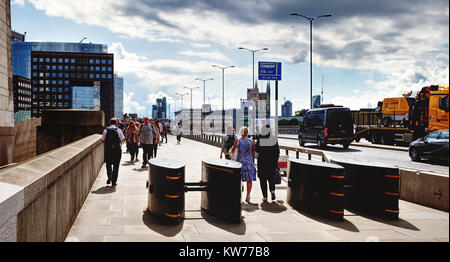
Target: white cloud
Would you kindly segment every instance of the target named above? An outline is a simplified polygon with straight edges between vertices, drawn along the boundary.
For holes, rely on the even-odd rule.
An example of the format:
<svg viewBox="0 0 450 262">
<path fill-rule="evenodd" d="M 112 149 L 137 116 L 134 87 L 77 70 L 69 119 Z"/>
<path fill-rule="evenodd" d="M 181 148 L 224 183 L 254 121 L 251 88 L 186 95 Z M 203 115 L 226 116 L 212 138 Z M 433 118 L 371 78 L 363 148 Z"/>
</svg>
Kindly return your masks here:
<svg viewBox="0 0 450 262">
<path fill-rule="evenodd" d="M 136 113 L 139 115 L 145 114 L 146 112 L 146 107 L 140 104 L 132 98 L 135 96 L 133 92 L 128 93 L 124 92 L 123 102 L 124 106 L 124 113 Z"/>
<path fill-rule="evenodd" d="M 12 0 L 11 3 L 13 5 L 24 6 L 25 2 L 25 0 Z"/>
<path fill-rule="evenodd" d="M 225 62 L 227 63 L 231 63 L 230 59 L 221 53 L 217 51 L 211 52 L 198 52 L 190 50 L 187 50 L 179 52 L 181 55 L 198 57 Z"/>
</svg>

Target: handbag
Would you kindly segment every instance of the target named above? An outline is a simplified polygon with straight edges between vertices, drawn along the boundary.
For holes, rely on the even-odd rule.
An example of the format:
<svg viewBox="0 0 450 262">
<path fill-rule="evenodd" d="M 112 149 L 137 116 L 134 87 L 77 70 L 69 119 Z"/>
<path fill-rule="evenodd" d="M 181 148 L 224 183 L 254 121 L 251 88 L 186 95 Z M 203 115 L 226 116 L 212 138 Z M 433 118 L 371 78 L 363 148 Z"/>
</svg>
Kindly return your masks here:
<svg viewBox="0 0 450 262">
<path fill-rule="evenodd" d="M 274 183 L 277 184 L 281 184 L 281 180 L 280 169 L 278 168 L 276 168 L 275 171 L 274 177 L 275 175 Z"/>
</svg>

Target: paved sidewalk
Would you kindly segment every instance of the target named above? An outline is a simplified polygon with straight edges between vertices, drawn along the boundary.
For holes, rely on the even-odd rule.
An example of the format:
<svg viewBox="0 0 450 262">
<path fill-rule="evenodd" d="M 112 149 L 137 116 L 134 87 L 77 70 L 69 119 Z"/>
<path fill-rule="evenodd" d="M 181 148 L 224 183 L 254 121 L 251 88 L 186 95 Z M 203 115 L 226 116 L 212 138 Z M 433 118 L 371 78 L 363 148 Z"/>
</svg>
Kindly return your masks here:
<svg viewBox="0 0 450 262">
<path fill-rule="evenodd" d="M 243 204 L 243 222 L 239 224 L 229 224 L 200 211 L 200 192 L 186 192 L 186 218 L 184 222 L 174 226 L 161 224 L 145 212 L 147 205 L 147 190 L 145 186 L 148 176 L 148 169 L 141 169 L 142 162 L 129 163 L 130 155 L 123 153 L 116 190 L 106 185 L 106 170 L 104 165 L 65 241 L 139 241 L 217 242 L 241 241 L 248 242 L 297 242 L 301 241 L 316 242 L 362 241 L 445 242 L 449 242 L 449 213 L 425 207 L 404 201 L 400 201 L 400 220 L 392 221 L 358 215 L 345 211 L 343 222 L 335 222 L 294 210 L 286 202 L 286 177 L 282 177 L 282 184 L 276 187 L 277 201 L 261 204 L 262 196 L 258 180 L 253 183 L 252 199 L 257 205 Z M 201 178 L 201 159 L 211 157 L 219 156 L 219 148 L 183 138 L 181 144 L 177 146 L 175 136 L 168 136 L 170 142 L 158 148 L 158 157 L 175 158 L 184 161 L 186 165 L 186 182 L 198 182 Z M 138 158 L 142 161 L 142 149 Z"/>
</svg>

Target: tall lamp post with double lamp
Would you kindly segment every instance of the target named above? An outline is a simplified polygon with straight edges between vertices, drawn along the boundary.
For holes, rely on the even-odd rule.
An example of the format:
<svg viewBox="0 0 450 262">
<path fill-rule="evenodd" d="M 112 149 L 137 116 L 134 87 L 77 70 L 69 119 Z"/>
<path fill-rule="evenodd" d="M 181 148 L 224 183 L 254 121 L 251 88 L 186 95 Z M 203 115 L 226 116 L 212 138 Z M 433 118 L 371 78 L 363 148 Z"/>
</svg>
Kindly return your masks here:
<svg viewBox="0 0 450 262">
<path fill-rule="evenodd" d="M 205 104 L 206 100 L 205 102 L 206 93 L 205 82 L 211 80 L 213 80 L 213 78 L 205 79 L 195 78 L 195 80 L 199 80 L 203 82 L 203 104 Z"/>
<path fill-rule="evenodd" d="M 225 69 L 229 68 L 233 68 L 235 66 L 220 67 L 222 66 L 212 65 L 212 67 L 216 67 L 221 69 L 222 71 L 222 134 L 225 134 L 225 118 L 224 101 L 224 73 Z"/>
<path fill-rule="evenodd" d="M 326 17 L 331 17 L 332 15 L 330 14 L 322 15 L 314 17 L 308 17 L 298 13 L 292 13 L 289 15 L 294 16 L 299 16 L 309 20 L 310 24 L 310 106 L 311 110 L 313 108 L 312 95 L 312 25 L 313 21 L 319 18 Z"/>
<path fill-rule="evenodd" d="M 192 90 L 200 87 L 183 87 L 190 90 L 190 102 L 191 100 L 190 109 L 190 135 L 194 134 L 193 133 L 193 115 L 192 98 Z"/>
<path fill-rule="evenodd" d="M 253 63 L 253 72 L 252 76 L 253 82 L 252 89 L 255 88 L 254 71 L 254 65 L 255 61 L 254 60 L 255 52 L 261 51 L 263 50 L 265 51 L 269 49 L 267 48 L 265 48 L 253 50 L 242 47 L 238 47 L 238 49 L 250 51 L 252 53 Z"/>
</svg>

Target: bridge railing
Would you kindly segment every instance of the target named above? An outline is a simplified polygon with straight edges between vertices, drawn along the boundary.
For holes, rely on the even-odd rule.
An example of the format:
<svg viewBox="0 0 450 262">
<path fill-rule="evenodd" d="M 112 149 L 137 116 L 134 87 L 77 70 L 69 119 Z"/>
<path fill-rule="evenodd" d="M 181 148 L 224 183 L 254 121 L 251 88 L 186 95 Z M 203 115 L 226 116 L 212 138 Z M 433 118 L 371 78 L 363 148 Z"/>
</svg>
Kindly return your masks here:
<svg viewBox="0 0 450 262">
<path fill-rule="evenodd" d="M 313 155 L 318 156 L 322 158 L 322 162 L 330 162 L 326 155 L 320 150 L 314 150 L 314 149 L 299 147 L 301 148 L 279 145 L 280 151 L 284 150 L 286 155 L 289 155 L 289 152 L 295 152 L 297 160 L 300 156 L 300 153 L 307 154 L 309 160 L 311 160 Z M 214 134 L 209 134 L 205 133 L 201 134 L 200 133 L 196 134 L 195 133 L 190 135 L 184 135 L 184 137 L 198 141 L 202 142 L 219 147 L 221 147 L 223 140 L 224 135 Z"/>
</svg>

